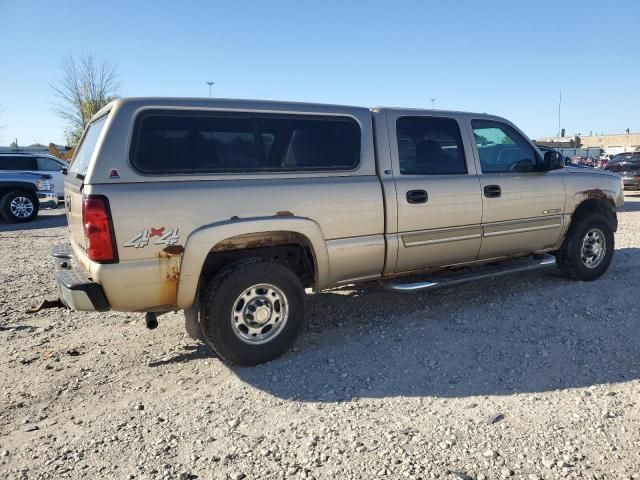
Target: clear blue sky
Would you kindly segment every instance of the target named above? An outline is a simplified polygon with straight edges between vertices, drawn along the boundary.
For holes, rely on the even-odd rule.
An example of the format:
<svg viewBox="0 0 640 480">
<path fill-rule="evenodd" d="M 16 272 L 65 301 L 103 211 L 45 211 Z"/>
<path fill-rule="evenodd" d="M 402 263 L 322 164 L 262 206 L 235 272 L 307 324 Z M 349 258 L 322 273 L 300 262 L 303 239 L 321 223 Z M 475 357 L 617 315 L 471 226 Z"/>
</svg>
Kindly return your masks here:
<svg viewBox="0 0 640 480">
<path fill-rule="evenodd" d="M 0 145 L 6 145 L 17 136 L 19 144 L 63 142 L 64 123 L 52 113 L 53 94 L 49 84 L 60 76 L 60 62 L 65 55 L 87 52 L 118 63 L 122 96 L 208 96 L 207 79 L 216 82 L 213 96 L 324 102 L 369 106 L 373 105 L 429 107 L 434 96 L 436 108 L 487 112 L 507 116 L 533 137 L 556 134 L 558 91 L 563 90 L 563 125 L 569 133 L 640 131 L 640 0 L 560 1 L 362 1 L 182 1 L 56 1 L 0 0 L 0 111 Z"/>
</svg>

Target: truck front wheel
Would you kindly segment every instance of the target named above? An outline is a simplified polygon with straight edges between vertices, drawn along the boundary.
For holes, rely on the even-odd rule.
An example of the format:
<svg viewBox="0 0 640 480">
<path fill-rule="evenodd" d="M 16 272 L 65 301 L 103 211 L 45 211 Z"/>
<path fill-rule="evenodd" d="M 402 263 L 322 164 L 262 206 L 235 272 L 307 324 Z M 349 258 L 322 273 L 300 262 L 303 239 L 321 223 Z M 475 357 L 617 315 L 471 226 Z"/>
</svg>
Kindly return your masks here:
<svg viewBox="0 0 640 480">
<path fill-rule="evenodd" d="M 590 213 L 574 220 L 561 247 L 556 254 L 558 266 L 565 275 L 576 280 L 591 281 L 598 279 L 607 271 L 612 259 L 614 248 L 614 235 L 612 227 L 605 217 L 597 213 Z"/>
<path fill-rule="evenodd" d="M 228 362 L 240 365 L 256 365 L 275 359 L 284 353 L 292 344 L 300 331 L 304 321 L 305 297 L 304 288 L 298 276 L 284 265 L 267 259 L 253 258 L 232 264 L 221 271 L 210 281 L 202 297 L 200 323 L 203 335 L 207 342 L 220 357 Z"/>
</svg>

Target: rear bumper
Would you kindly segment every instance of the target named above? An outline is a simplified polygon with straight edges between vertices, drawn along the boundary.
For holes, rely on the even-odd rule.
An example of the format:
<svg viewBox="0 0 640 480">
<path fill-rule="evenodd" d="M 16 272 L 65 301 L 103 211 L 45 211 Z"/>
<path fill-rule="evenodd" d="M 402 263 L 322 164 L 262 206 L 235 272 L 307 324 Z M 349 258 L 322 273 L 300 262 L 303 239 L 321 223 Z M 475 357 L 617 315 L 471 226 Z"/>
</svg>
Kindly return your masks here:
<svg viewBox="0 0 640 480">
<path fill-rule="evenodd" d="M 59 201 L 57 194 L 52 191 L 43 190 L 37 191 L 38 201 L 39 199 L 39 204 L 41 208 L 57 208 Z"/>
<path fill-rule="evenodd" d="M 69 246 L 64 244 L 53 247 L 51 254 L 56 269 L 55 278 L 60 299 L 64 305 L 73 310 L 84 311 L 106 311 L 110 309 L 109 304 L 100 285 L 92 280 L 87 272 L 80 268 L 74 268 L 74 264 L 71 252 Z"/>
</svg>

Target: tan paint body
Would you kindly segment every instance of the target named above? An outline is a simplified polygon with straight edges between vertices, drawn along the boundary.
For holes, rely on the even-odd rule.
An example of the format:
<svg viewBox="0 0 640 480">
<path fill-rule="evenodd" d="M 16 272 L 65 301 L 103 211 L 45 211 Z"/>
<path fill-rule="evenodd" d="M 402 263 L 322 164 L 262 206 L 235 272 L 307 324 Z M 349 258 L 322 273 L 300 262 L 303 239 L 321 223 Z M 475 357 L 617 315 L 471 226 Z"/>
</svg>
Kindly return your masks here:
<svg viewBox="0 0 640 480">
<path fill-rule="evenodd" d="M 564 169 L 540 173 L 483 174 L 470 127 L 471 119 L 492 119 L 513 125 L 501 118 L 478 114 L 424 110 L 374 109 L 326 105 L 229 100 L 137 98 L 117 100 L 96 116 L 109 115 L 93 154 L 84 182 L 69 177 L 65 185 L 71 243 L 75 259 L 103 288 L 112 310 L 133 311 L 188 309 L 193 305 L 203 265 L 209 252 L 222 250 L 240 236 L 255 238 L 287 232 L 302 240 L 313 252 L 316 274 L 314 289 L 319 290 L 343 284 L 397 275 L 421 269 L 432 269 L 527 253 L 550 251 L 560 244 L 576 207 L 595 189 L 619 208 L 623 200 L 619 177 L 578 169 Z M 135 115 L 148 108 L 349 116 L 357 122 L 362 132 L 360 165 L 355 170 L 337 172 L 143 176 L 129 164 L 129 148 Z M 465 175 L 411 176 L 400 174 L 395 124 L 401 116 L 435 116 L 455 119 L 460 126 L 469 173 Z M 81 209 L 81 194 L 103 194 L 109 199 L 119 258 L 118 264 L 96 264 L 85 256 Z M 142 249 L 122 246 L 143 229 L 178 229 L 180 239 L 174 249 L 151 242 Z M 405 198 L 407 190 L 426 189 L 430 196 L 426 204 L 408 204 Z M 483 185 L 501 184 L 503 195 L 499 198 L 485 198 L 482 194 Z M 119 179 L 109 178 L 111 170 L 117 170 Z"/>
</svg>

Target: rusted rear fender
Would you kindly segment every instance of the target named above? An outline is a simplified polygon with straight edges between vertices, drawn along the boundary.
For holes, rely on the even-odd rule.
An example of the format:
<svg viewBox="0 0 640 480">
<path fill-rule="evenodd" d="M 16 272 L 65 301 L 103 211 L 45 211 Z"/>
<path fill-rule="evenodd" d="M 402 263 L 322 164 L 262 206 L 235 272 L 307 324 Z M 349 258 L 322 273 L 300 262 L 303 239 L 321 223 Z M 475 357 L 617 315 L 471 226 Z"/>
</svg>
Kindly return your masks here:
<svg viewBox="0 0 640 480">
<path fill-rule="evenodd" d="M 320 226 L 311 219 L 300 217 L 279 215 L 271 217 L 259 217 L 239 219 L 236 218 L 203 226 L 190 234 L 185 244 L 182 260 L 178 288 L 177 303 L 179 308 L 184 309 L 189 308 L 194 302 L 199 280 L 206 257 L 218 245 L 234 237 L 253 234 L 275 232 L 291 232 L 304 237 L 312 251 L 315 264 L 315 289 L 326 288 L 329 277 L 329 259 L 325 239 Z"/>
</svg>

